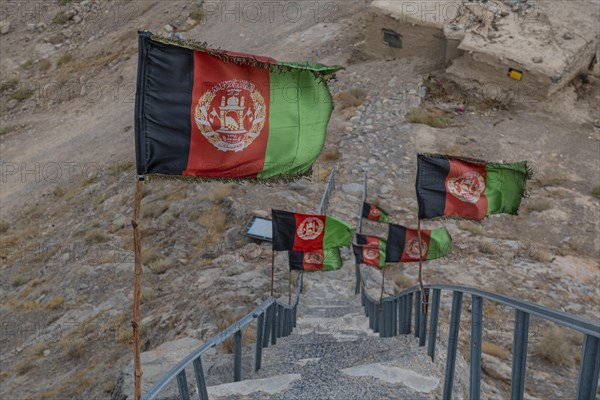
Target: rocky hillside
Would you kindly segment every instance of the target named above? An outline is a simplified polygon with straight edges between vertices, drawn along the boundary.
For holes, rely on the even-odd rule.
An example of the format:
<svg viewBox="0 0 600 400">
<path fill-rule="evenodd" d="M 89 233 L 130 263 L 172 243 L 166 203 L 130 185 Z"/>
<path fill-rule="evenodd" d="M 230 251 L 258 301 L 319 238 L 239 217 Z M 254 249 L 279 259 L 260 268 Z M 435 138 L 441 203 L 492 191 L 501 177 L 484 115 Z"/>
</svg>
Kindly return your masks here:
<svg viewBox="0 0 600 400">
<path fill-rule="evenodd" d="M 471 285 L 522 298 L 595 320 L 600 316 L 598 161 L 600 131 L 593 123 L 597 119 L 598 81 L 584 76 L 546 102 L 505 105 L 461 95 L 442 77 L 426 77 L 412 60 L 378 62 L 351 60 L 354 44 L 360 41 L 367 1 L 329 2 L 298 2 L 299 11 L 263 8 L 260 23 L 241 8 L 237 15 L 190 1 L 56 1 L 23 1 L 15 9 L 2 6 L 0 30 L 2 188 L 0 192 L 1 280 L 0 396 L 16 399 L 110 398 L 121 371 L 132 359 L 130 323 L 133 275 L 131 218 L 133 194 L 133 104 L 136 64 L 136 30 L 146 29 L 164 33 L 165 24 L 179 25 L 185 35 L 224 48 L 292 60 L 312 60 L 348 66 L 331 86 L 337 100 L 325 150 L 310 181 L 268 187 L 260 185 L 200 184 L 155 181 L 145 184 L 142 217 L 144 264 L 142 319 L 144 351 L 184 337 L 202 341 L 262 301 L 269 292 L 270 247 L 238 235 L 251 215 L 268 216 L 271 207 L 310 212 L 316 207 L 326 174 L 337 166 L 339 195 L 332 200 L 332 214 L 355 223 L 362 170 L 369 169 L 369 196 L 391 212 L 393 223 L 415 224 L 416 206 L 414 191 L 416 151 L 446 152 L 496 160 L 530 160 L 537 171 L 519 217 L 497 216 L 480 223 L 446 222 L 456 246 L 450 258 L 426 264 L 425 281 Z M 531 363 L 536 371 L 526 387 L 531 397 L 546 398 L 571 394 L 582 337 L 532 320 Z M 511 312 L 491 306 L 485 308 L 486 332 L 484 367 L 487 385 L 501 397 L 506 393 L 512 336 Z M 390 267 L 389 280 L 397 290 L 415 283 L 416 269 L 408 265 Z M 287 293 L 285 259 L 278 258 L 276 293 Z"/>
</svg>

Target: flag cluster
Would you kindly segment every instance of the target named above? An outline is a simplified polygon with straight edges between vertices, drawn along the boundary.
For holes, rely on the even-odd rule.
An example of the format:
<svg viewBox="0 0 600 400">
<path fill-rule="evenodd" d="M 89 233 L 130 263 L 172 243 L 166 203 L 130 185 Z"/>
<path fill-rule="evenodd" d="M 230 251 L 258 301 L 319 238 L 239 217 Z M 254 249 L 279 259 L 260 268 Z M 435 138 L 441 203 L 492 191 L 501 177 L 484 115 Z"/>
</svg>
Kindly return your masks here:
<svg viewBox="0 0 600 400">
<path fill-rule="evenodd" d="M 354 232 L 352 226 L 345 222 L 335 218 L 323 215 L 303 214 L 277 210 L 272 210 L 273 244 L 273 251 L 289 251 L 289 268 L 299 270 L 335 270 L 341 268 L 342 264 L 339 248 L 349 246 Z"/>
<path fill-rule="evenodd" d="M 442 258 L 451 252 L 451 238 L 445 227 L 432 230 L 421 230 L 421 239 L 419 244 L 419 234 L 417 230 L 394 224 L 389 222 L 387 240 L 375 236 L 356 234 L 356 243 L 353 247 L 357 264 L 363 264 L 383 268 L 387 263 L 404 262 L 418 262 L 420 257 L 421 261 Z M 365 211 L 373 207 L 367 203 L 363 205 L 363 217 L 367 219 Z"/>
<path fill-rule="evenodd" d="M 420 220 L 448 217 L 462 218 L 480 220 L 492 214 L 517 214 L 525 189 L 525 184 L 530 175 L 525 161 L 514 163 L 489 163 L 484 161 L 441 155 L 426 155 L 418 154 L 418 166 L 416 188 Z M 354 250 L 357 263 L 383 268 L 386 263 L 399 262 L 416 262 L 441 258 L 450 253 L 452 239 L 445 227 L 429 230 L 417 230 L 394 224 L 389 222 L 389 214 L 377 205 L 363 202 L 361 217 L 372 221 L 388 223 L 388 234 L 387 239 L 358 234 Z"/>
</svg>

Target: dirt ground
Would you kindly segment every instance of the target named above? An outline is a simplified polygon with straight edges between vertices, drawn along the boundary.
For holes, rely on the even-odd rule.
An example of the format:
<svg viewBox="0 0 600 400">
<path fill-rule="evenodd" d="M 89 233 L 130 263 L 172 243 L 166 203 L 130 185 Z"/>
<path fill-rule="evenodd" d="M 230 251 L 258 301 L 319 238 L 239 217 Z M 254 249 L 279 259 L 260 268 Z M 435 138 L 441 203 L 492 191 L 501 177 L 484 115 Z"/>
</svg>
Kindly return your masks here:
<svg viewBox="0 0 600 400">
<path fill-rule="evenodd" d="M 352 60 L 354 45 L 360 41 L 367 0 L 343 2 L 300 2 L 300 15 L 275 13 L 272 21 L 266 9 L 258 23 L 240 10 L 238 20 L 215 9 L 198 24 L 185 22 L 198 8 L 193 1 L 84 2 L 71 17 L 69 2 L 49 14 L 39 11 L 35 20 L 21 22 L 21 10 L 4 14 L 11 23 L 9 32 L 0 37 L 2 97 L 0 123 L 1 190 L 0 215 L 2 242 L 0 318 L 3 328 L 0 359 L 1 396 L 13 399 L 110 398 L 120 370 L 131 360 L 129 327 L 132 293 L 131 229 L 134 149 L 133 108 L 137 59 L 135 31 L 145 29 L 163 33 L 166 23 L 182 25 L 184 34 L 226 49 L 261 54 L 283 60 L 309 60 L 346 66 L 331 85 L 334 95 L 357 87 L 367 94 L 363 105 L 345 106 L 338 101 L 325 149 L 344 151 L 340 158 L 320 159 L 321 172 L 338 165 L 352 182 L 359 180 L 359 160 L 378 157 L 383 166 L 396 163 L 403 169 L 386 171 L 373 185 L 391 185 L 393 196 L 382 197 L 398 215 L 414 211 L 414 153 L 428 151 L 466 155 L 495 161 L 528 159 L 536 172 L 519 217 L 487 219 L 482 225 L 453 222 L 448 227 L 457 242 L 475 246 L 468 267 L 455 260 L 434 264 L 426 274 L 428 282 L 440 278 L 453 283 L 478 286 L 563 310 L 588 319 L 600 320 L 600 200 L 591 193 L 600 186 L 600 85 L 597 78 L 583 76 L 546 101 L 533 103 L 518 99 L 504 106 L 475 97 L 466 99 L 464 113 L 455 98 L 428 98 L 423 104 L 449 121 L 444 130 L 406 122 L 405 114 L 419 105 L 421 91 L 428 77 L 413 60 L 382 61 Z M 226 312 L 233 316 L 246 312 L 268 292 L 265 250 L 261 248 L 255 268 L 257 287 L 232 288 L 220 273 L 227 262 L 220 258 L 216 242 L 237 256 L 254 245 L 237 234 L 252 212 L 290 204 L 309 211 L 318 201 L 323 179 L 268 189 L 262 186 L 209 184 L 200 188 L 176 182 L 154 182 L 144 190 L 144 246 L 154 258 L 145 263 L 144 349 L 181 336 L 204 338 L 218 327 L 217 315 Z M 532 397 L 551 398 L 558 375 L 569 386 L 576 375 L 580 338 L 569 334 L 566 339 L 570 363 L 555 365 L 535 353 L 542 372 L 528 388 Z M 393 146 L 403 149 L 400 156 L 381 156 L 386 149 L 361 147 L 356 132 L 371 124 L 373 131 L 388 129 L 377 125 L 377 117 L 387 115 L 399 126 Z M 484 378 L 490 384 L 505 391 L 506 381 L 490 373 Z M 515 256 L 514 242 L 527 244 L 527 257 Z M 497 342 L 508 350 L 512 342 L 510 332 Z M 488 242 L 500 247 L 501 256 L 485 250 Z M 189 298 L 182 298 L 181 288 L 192 282 Z M 491 311 L 490 317 L 500 321 L 509 314 Z M 53 22 L 60 11 L 68 18 L 64 24 Z M 393 274 L 414 277 L 414 271 L 398 270 Z M 22 99 L 14 92 L 34 92 Z M 254 265 L 243 256 L 239 265 Z M 5 82 L 16 81 L 16 88 L 5 87 Z M 156 274 L 148 267 L 167 269 Z M 33 8 L 41 2 L 22 2 Z M 233 297 L 237 308 L 228 307 Z"/>
</svg>

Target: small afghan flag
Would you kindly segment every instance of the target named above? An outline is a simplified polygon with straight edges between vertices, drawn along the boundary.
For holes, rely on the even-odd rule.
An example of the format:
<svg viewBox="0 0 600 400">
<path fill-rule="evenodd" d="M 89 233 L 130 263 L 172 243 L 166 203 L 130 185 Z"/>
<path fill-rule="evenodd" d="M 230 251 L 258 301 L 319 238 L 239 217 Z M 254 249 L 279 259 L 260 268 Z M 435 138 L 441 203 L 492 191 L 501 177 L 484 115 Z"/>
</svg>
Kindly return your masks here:
<svg viewBox="0 0 600 400">
<path fill-rule="evenodd" d="M 389 224 L 386 254 L 386 262 L 419 262 L 419 250 L 418 231 L 394 224 Z M 422 260 L 431 260 L 443 257 L 451 252 L 451 244 L 452 240 L 446 228 L 442 227 L 434 230 L 421 230 L 421 248 Z"/>
<path fill-rule="evenodd" d="M 353 248 L 357 264 L 363 264 L 383 268 L 386 262 L 386 241 L 377 237 L 359 234 L 357 234 L 357 245 L 353 245 Z"/>
<path fill-rule="evenodd" d="M 317 250 L 308 252 L 303 252 L 289 251 L 289 265 L 291 270 L 316 271 L 316 270 L 327 271 L 339 270 L 343 264 L 340 254 L 340 249 L 335 247 L 321 250 Z"/>
<path fill-rule="evenodd" d="M 323 215 L 301 214 L 277 210 L 272 210 L 272 226 L 273 236 L 272 249 L 278 251 L 301 251 L 305 252 L 336 247 L 342 247 L 349 246 L 353 233 L 353 227 L 345 222 L 332 217 Z"/>
<path fill-rule="evenodd" d="M 211 49 L 201 43 L 172 40 L 156 36 L 149 32 L 139 32 L 139 55 L 135 112 L 136 160 L 137 175 L 158 175 L 181 176 L 190 178 L 251 179 L 293 178 L 309 174 L 324 145 L 327 126 L 333 107 L 332 99 L 324 78 L 341 69 L 310 62 L 279 62 L 270 58 Z"/>
<path fill-rule="evenodd" d="M 478 160 L 469 160 L 455 157 L 440 155 L 425 155 L 419 154 L 416 187 L 420 219 L 427 219 L 439 217 L 458 217 L 476 220 L 480 220 L 489 215 L 502 213 L 517 214 L 525 189 L 526 182 L 529 177 L 527 162 L 507 163 L 489 163 Z"/>
<path fill-rule="evenodd" d="M 387 223 L 389 222 L 389 217 L 387 212 L 374 204 L 370 204 L 364 201 L 362 211 L 362 217 L 372 221 Z"/>
</svg>

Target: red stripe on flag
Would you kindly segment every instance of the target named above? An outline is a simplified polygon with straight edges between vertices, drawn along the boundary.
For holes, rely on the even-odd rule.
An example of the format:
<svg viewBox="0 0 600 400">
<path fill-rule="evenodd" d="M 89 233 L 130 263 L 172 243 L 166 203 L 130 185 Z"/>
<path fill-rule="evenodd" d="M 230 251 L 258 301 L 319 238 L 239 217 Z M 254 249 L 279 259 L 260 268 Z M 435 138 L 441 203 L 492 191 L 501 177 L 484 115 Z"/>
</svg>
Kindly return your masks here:
<svg viewBox="0 0 600 400">
<path fill-rule="evenodd" d="M 219 58 L 203 52 L 194 51 L 194 82 L 191 111 L 192 127 L 190 149 L 187 167 L 183 176 L 201 176 L 231 178 L 254 177 L 263 170 L 269 130 L 270 88 L 270 71 L 266 69 L 223 62 Z"/>
<path fill-rule="evenodd" d="M 317 251 L 305 252 L 303 256 L 303 266 L 304 270 L 308 271 L 313 270 L 323 270 L 324 264 L 324 250 L 315 250 Z"/>
<path fill-rule="evenodd" d="M 326 217 L 322 215 L 316 215 L 294 214 L 296 222 L 296 229 L 293 248 L 294 251 L 306 251 L 323 250 L 323 242 L 325 230 Z"/>
<path fill-rule="evenodd" d="M 370 265 L 380 267 L 380 240 L 376 237 L 370 236 L 366 236 L 367 242 L 363 247 L 363 264 Z"/>
<path fill-rule="evenodd" d="M 485 165 L 478 165 L 464 162 L 459 160 L 449 159 L 450 169 L 445 181 L 446 191 L 445 216 L 457 216 L 479 220 L 485 217 L 488 208 L 487 199 L 485 195 L 486 181 L 486 170 Z"/>
<path fill-rule="evenodd" d="M 381 212 L 379 208 L 376 206 L 372 204 L 371 205 L 368 216 L 368 220 L 375 221 L 380 221 L 381 216 Z"/>
<path fill-rule="evenodd" d="M 406 229 L 406 233 L 404 249 L 401 258 L 400 262 L 419 262 L 419 252 L 418 231 L 413 229 Z M 426 260 L 429 248 L 430 242 L 430 230 L 421 230 L 421 242 L 422 260 Z"/>
</svg>

